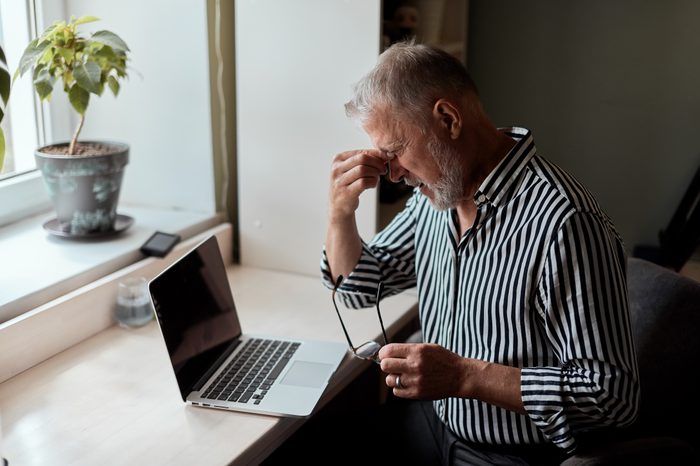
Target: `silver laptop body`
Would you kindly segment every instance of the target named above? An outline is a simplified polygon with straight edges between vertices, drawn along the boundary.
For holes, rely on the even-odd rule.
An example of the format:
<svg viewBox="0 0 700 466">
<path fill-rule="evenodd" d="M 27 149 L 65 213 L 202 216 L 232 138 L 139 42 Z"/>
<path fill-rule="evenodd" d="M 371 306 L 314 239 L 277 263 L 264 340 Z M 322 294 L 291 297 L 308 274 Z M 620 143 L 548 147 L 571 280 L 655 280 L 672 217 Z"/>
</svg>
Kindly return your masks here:
<svg viewBox="0 0 700 466">
<path fill-rule="evenodd" d="M 195 406 L 274 415 L 301 417 L 311 414 L 332 375 L 346 355 L 347 349 L 343 343 L 291 339 L 282 337 L 245 335 L 242 331 L 216 236 L 210 236 L 171 265 L 149 282 L 149 289 L 158 324 L 170 357 L 174 373 L 184 401 Z"/>
</svg>

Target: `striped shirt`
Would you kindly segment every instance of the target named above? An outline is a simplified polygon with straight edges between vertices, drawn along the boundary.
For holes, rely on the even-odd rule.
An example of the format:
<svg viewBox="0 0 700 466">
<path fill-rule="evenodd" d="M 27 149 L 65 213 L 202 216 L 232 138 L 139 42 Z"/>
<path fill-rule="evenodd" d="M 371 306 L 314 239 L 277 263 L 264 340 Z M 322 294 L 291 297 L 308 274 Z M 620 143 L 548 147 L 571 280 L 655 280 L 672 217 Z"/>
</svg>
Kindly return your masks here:
<svg viewBox="0 0 700 466">
<path fill-rule="evenodd" d="M 575 433 L 606 425 L 626 426 L 636 419 L 639 402 L 638 370 L 631 334 L 626 285 L 626 258 L 621 239 L 607 215 L 583 186 L 555 165 L 537 155 L 531 132 L 520 127 L 502 130 L 518 142 L 482 183 L 474 197 L 478 209 L 474 223 L 461 238 L 455 209 L 439 211 L 417 190 L 394 220 L 368 244 L 363 242 L 361 258 L 353 272 L 346 278 L 338 292 L 346 306 L 355 308 L 373 306 L 378 282 L 384 282 L 387 296 L 417 286 L 420 318 L 424 341 L 438 344 L 462 356 L 521 368 L 521 395 L 527 416 L 473 399 L 451 398 L 433 401 L 436 412 L 457 436 L 474 443 L 512 445 L 550 442 L 567 451 L 576 449 Z M 333 288 L 325 251 L 321 263 L 324 285 Z"/>
</svg>

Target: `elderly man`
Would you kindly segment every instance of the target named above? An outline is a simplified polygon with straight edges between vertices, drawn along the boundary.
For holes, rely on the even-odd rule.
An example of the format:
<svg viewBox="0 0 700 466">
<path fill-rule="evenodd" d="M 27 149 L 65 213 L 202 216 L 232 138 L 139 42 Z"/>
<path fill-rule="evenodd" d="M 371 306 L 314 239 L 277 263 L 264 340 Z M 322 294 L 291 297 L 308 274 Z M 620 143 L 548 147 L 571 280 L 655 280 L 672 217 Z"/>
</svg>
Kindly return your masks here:
<svg viewBox="0 0 700 466">
<path fill-rule="evenodd" d="M 463 65 L 449 54 L 429 46 L 399 42 L 383 53 L 374 69 L 356 85 L 354 97 L 345 107 L 348 115 L 359 120 L 375 148 L 348 151 L 335 156 L 332 166 L 329 220 L 322 266 L 325 285 L 334 287 L 339 276 L 344 276 L 337 293 L 348 307 L 373 306 L 380 281 L 389 295 L 417 286 L 423 344 L 386 344 L 378 354 L 389 387 L 397 397 L 425 401 L 409 403 L 407 448 L 414 463 L 501 464 L 538 463 L 576 449 L 578 433 L 598 427 L 628 425 L 637 417 L 639 398 L 637 366 L 630 331 L 625 272 L 625 254 L 620 236 L 591 194 L 569 174 L 537 154 L 531 133 L 524 128 L 495 128 L 485 113 L 472 81 Z M 403 211 L 368 244 L 359 237 L 354 214 L 363 191 L 377 186 L 380 176 L 387 173 L 393 183 L 402 180 L 416 189 Z"/>
</svg>

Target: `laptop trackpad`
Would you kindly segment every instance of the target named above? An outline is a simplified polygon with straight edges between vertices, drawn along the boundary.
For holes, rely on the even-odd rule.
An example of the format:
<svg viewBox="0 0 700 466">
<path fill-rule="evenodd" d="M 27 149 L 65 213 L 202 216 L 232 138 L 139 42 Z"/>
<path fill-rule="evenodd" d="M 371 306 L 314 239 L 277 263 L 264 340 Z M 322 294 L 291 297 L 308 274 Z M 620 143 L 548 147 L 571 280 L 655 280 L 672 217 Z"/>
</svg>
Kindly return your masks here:
<svg viewBox="0 0 700 466">
<path fill-rule="evenodd" d="M 283 384 L 301 386 L 315 388 L 321 388 L 325 385 L 333 369 L 333 365 L 327 364 L 303 361 L 295 361 L 290 369 L 280 383 Z"/>
</svg>

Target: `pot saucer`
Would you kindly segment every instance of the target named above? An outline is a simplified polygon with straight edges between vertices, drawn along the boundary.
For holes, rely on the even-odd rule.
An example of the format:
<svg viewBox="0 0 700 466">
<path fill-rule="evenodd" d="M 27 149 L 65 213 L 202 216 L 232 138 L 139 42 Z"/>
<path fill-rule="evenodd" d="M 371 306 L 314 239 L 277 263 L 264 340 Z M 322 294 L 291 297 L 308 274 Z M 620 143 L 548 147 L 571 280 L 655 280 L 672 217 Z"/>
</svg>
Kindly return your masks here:
<svg viewBox="0 0 700 466">
<path fill-rule="evenodd" d="M 91 232 L 76 234 L 68 232 L 61 228 L 57 218 L 54 218 L 44 223 L 43 228 L 48 232 L 53 235 L 65 238 L 74 239 L 82 239 L 103 238 L 116 235 L 122 232 L 128 228 L 133 224 L 134 220 L 133 218 L 127 215 L 117 214 L 114 226 L 112 230 L 105 231 Z"/>
</svg>

